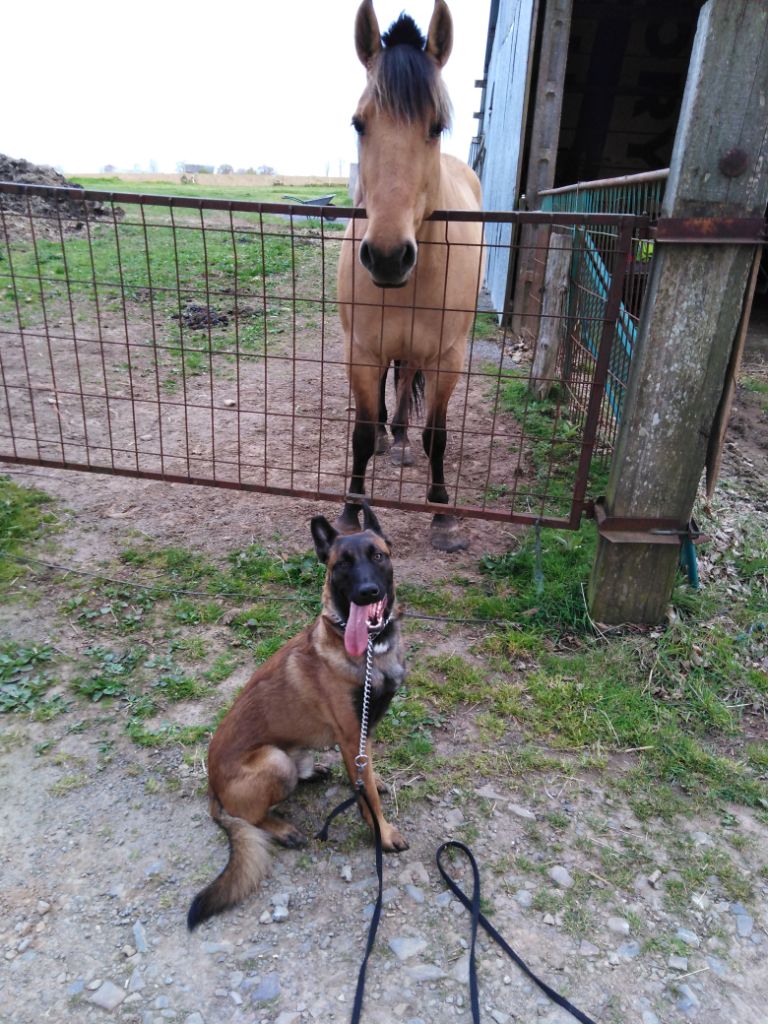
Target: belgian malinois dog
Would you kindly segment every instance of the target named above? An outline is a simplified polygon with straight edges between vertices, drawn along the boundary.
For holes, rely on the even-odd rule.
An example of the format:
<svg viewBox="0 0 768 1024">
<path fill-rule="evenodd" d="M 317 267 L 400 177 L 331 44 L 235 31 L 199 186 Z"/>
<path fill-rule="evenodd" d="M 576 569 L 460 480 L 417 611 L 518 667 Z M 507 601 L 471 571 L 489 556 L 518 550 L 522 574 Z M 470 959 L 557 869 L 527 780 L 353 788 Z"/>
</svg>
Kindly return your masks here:
<svg viewBox="0 0 768 1024">
<path fill-rule="evenodd" d="M 385 712 L 406 671 L 391 564 L 391 547 L 371 509 L 363 502 L 364 531 L 343 537 L 321 515 L 312 519 L 311 530 L 318 559 L 327 566 L 320 616 L 256 670 L 211 739 L 208 755 L 209 805 L 212 818 L 229 835 L 229 861 L 220 875 L 194 898 L 186 918 L 189 929 L 247 897 L 268 873 L 271 840 L 291 849 L 306 843 L 300 831 L 284 819 L 271 814 L 271 809 L 289 796 L 299 781 L 326 778 L 329 769 L 315 766 L 312 751 L 338 745 L 351 781 L 356 783 L 368 634 L 374 634 L 368 734 Z M 403 851 L 409 846 L 398 830 L 386 821 L 381 808 L 368 739 L 362 781 L 380 829 L 384 850 Z M 362 798 L 359 809 L 372 829 L 371 813 Z"/>
</svg>

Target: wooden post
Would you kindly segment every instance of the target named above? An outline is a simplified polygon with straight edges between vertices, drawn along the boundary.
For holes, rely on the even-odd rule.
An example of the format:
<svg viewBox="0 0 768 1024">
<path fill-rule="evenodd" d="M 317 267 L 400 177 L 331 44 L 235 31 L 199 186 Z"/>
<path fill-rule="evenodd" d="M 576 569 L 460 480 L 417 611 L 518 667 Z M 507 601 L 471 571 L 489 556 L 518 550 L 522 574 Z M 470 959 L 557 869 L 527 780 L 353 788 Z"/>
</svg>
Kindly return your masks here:
<svg viewBox="0 0 768 1024">
<path fill-rule="evenodd" d="M 531 374 L 530 391 L 539 400 L 547 397 L 552 385 L 565 325 L 563 317 L 568 290 L 571 265 L 572 240 L 570 231 L 562 229 L 553 229 L 551 233 L 544 280 L 544 289 L 538 335 Z"/>
<path fill-rule="evenodd" d="M 533 107 L 534 111 L 525 187 L 527 209 L 539 209 L 539 192 L 553 186 L 559 137 L 572 8 L 572 0 L 548 0 L 545 6 L 539 67 Z M 513 301 L 512 332 L 532 338 L 538 333 L 536 319 L 539 314 L 544 275 L 544 262 L 540 249 L 546 244 L 546 232 L 535 225 L 524 225 L 521 231 Z"/>
<path fill-rule="evenodd" d="M 673 520 L 682 527 L 690 518 L 718 408 L 754 251 L 749 245 L 658 243 L 650 275 L 646 307 L 631 368 L 627 397 L 606 495 L 607 516 Z M 762 217 L 768 197 L 768 135 L 765 130 L 768 89 L 768 5 L 754 0 L 709 0 L 701 9 L 661 215 L 668 217 Z M 647 543 L 613 543 L 601 535 L 590 585 L 590 611 L 595 620 L 609 623 L 662 621 L 677 573 L 678 546 Z"/>
</svg>

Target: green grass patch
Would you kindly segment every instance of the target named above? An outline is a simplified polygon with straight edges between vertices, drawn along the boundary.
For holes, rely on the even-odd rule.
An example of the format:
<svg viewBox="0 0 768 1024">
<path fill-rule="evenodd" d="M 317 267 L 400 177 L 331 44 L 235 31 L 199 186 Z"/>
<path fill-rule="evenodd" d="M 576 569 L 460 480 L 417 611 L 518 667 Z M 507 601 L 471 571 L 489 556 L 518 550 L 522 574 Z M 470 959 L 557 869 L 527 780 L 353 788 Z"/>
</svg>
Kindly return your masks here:
<svg viewBox="0 0 768 1024">
<path fill-rule="evenodd" d="M 382 744 L 376 763 L 386 770 L 424 768 L 434 749 L 432 730 L 440 721 L 439 716 L 431 706 L 415 694 L 409 687 L 405 687 L 396 694 L 387 714 L 377 726 L 376 737 Z"/>
<path fill-rule="evenodd" d="M 760 397 L 763 411 L 768 413 L 768 380 L 750 376 L 746 376 L 742 379 L 741 384 L 745 390 Z"/>
<path fill-rule="evenodd" d="M 285 198 L 286 194 L 301 199 L 312 199 L 335 193 L 333 205 L 340 207 L 351 206 L 352 201 L 345 186 L 322 183 L 293 186 L 265 184 L 255 185 L 239 183 L 239 176 L 233 175 L 226 181 L 220 181 L 215 184 L 126 179 L 116 175 L 96 175 L 71 178 L 71 181 L 91 190 L 170 196 L 178 196 L 271 203 L 290 204 L 290 200 Z"/>
<path fill-rule="evenodd" d="M 484 608 L 496 613 L 494 617 L 508 619 L 517 624 L 516 634 L 509 634 L 509 645 L 526 644 L 520 633 L 572 630 L 584 631 L 589 625 L 582 587 L 588 581 L 595 552 L 596 531 L 592 523 L 587 523 L 577 532 L 551 530 L 542 532 L 537 543 L 536 530 L 528 529 L 516 550 L 500 555 L 486 555 L 480 561 L 480 570 L 488 579 L 488 593 L 482 598 L 473 598 L 468 605 L 476 612 Z"/>
<path fill-rule="evenodd" d="M 9 600 L 11 595 L 6 585 L 24 571 L 14 557 L 24 554 L 30 544 L 41 536 L 46 527 L 56 522 L 56 518 L 49 506 L 53 499 L 37 489 L 18 486 L 7 477 L 0 476 L 0 588 L 1 600 Z"/>
<path fill-rule="evenodd" d="M 523 480 L 516 487 L 519 501 L 527 502 L 529 510 L 549 515 L 566 515 L 570 512 L 571 499 L 581 454 L 582 426 L 569 420 L 566 402 L 559 385 L 555 384 L 546 398 L 539 400 L 530 393 L 528 372 L 516 371 L 503 371 L 499 391 L 500 408 L 515 416 L 523 432 L 523 449 L 530 461 L 534 476 L 530 482 Z M 607 484 L 608 470 L 605 460 L 593 460 L 588 481 L 588 493 L 592 495 L 604 494 Z"/>
</svg>

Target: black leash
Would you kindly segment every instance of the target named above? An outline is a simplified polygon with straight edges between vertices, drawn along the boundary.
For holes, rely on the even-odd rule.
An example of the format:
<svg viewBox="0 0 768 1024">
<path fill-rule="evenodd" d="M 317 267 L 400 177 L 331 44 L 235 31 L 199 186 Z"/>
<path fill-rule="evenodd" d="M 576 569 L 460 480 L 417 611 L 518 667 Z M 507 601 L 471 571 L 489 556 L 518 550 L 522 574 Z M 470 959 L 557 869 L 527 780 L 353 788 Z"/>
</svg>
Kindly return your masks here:
<svg viewBox="0 0 768 1024">
<path fill-rule="evenodd" d="M 442 877 L 449 888 L 471 914 L 471 937 L 469 971 L 470 998 L 474 1024 L 479 1024 L 479 996 L 475 958 L 478 923 L 485 931 L 514 962 L 530 980 L 554 1002 L 583 1024 L 595 1024 L 594 1020 L 586 1015 L 537 976 L 504 939 L 480 911 L 480 876 L 475 859 L 470 849 L 461 842 L 452 840 L 442 844 L 436 854 L 436 863 Z M 449 875 L 440 860 L 447 849 L 460 850 L 469 860 L 473 876 L 473 887 L 471 900 Z"/>
<path fill-rule="evenodd" d="M 350 1024 L 359 1024 L 361 1017 L 368 961 L 374 945 L 382 910 L 383 900 L 383 858 L 380 826 L 362 782 L 360 782 L 356 793 L 340 804 L 331 812 L 316 838 L 327 842 L 329 825 L 335 817 L 357 802 L 359 793 L 367 805 L 372 818 L 375 841 L 375 858 L 378 881 L 378 892 L 369 929 L 364 956 L 360 967 Z"/>
<path fill-rule="evenodd" d="M 469 970 L 470 998 L 473 1024 L 480 1024 L 479 995 L 475 957 L 478 925 L 482 925 L 486 932 L 529 978 L 554 1002 L 567 1011 L 582 1024 L 597 1024 L 594 1020 L 586 1015 L 537 976 L 510 946 L 480 911 L 480 876 L 475 859 L 470 849 L 461 842 L 452 840 L 442 844 L 436 854 L 436 864 L 447 886 L 471 914 L 471 936 Z M 364 955 L 359 972 L 350 1024 L 359 1024 L 361 1018 L 367 966 L 375 941 L 381 915 L 383 896 L 383 857 L 380 827 L 364 787 L 361 783 L 357 792 L 337 806 L 329 815 L 316 838 L 327 842 L 329 826 L 336 817 L 357 802 L 358 795 L 362 797 L 369 809 L 373 823 L 375 842 L 375 857 L 378 882 L 378 892 L 370 926 Z M 441 857 L 447 849 L 459 850 L 468 857 L 473 875 L 473 887 L 471 900 L 447 872 L 442 863 Z"/>
</svg>

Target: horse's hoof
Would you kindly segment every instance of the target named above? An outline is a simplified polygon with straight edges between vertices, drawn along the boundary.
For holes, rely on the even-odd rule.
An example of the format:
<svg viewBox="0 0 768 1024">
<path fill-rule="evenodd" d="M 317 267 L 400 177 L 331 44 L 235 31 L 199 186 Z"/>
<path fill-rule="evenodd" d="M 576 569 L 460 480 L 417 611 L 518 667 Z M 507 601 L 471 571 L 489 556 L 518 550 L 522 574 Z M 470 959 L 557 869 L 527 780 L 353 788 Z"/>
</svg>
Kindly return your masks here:
<svg viewBox="0 0 768 1024">
<path fill-rule="evenodd" d="M 394 442 L 390 449 L 390 458 L 393 465 L 398 466 L 411 466 L 415 464 L 410 445 L 399 442 Z"/>
<path fill-rule="evenodd" d="M 430 534 L 431 545 L 437 550 L 449 553 L 468 549 L 470 540 L 462 534 L 457 521 L 452 519 L 447 522 L 433 523 Z"/>
<path fill-rule="evenodd" d="M 382 427 L 378 429 L 376 440 L 375 451 L 376 456 L 377 455 L 385 454 L 390 448 L 390 440 L 385 428 Z"/>
<path fill-rule="evenodd" d="M 346 507 L 333 524 L 335 529 L 341 534 L 346 535 L 360 532 L 359 512 L 359 508 L 353 506 L 352 508 Z"/>
</svg>

